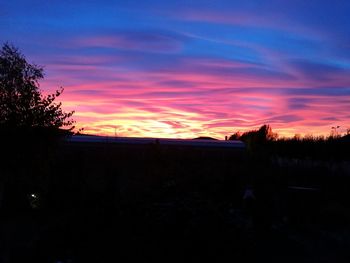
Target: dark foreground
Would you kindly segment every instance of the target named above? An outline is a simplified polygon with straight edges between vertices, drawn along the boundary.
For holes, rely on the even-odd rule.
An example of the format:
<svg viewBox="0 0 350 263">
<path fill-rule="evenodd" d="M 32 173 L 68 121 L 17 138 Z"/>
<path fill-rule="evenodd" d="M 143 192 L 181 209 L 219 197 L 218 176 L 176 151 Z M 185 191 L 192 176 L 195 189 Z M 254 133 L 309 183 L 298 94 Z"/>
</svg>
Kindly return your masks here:
<svg viewBox="0 0 350 263">
<path fill-rule="evenodd" d="M 114 146 L 98 143 L 67 143 L 48 146 L 44 144 L 20 150 L 13 148 L 9 158 L 4 161 L 1 170 L 2 180 L 0 240 L 0 262 L 149 262 L 174 262 L 207 260 L 221 262 L 244 261 L 297 262 L 349 262 L 350 232 L 350 209 L 348 190 L 350 186 L 349 163 L 338 161 L 323 161 L 303 160 L 261 155 L 253 157 L 241 149 L 213 149 L 151 145 L 122 145 Z M 251 187 L 254 196 L 248 194 Z"/>
</svg>

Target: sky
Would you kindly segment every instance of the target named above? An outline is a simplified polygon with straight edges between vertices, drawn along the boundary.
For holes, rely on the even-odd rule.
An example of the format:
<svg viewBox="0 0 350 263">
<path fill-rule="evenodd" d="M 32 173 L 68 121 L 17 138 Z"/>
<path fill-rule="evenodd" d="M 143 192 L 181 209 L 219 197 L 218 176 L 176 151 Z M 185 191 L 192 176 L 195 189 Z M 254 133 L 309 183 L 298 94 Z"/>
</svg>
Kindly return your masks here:
<svg viewBox="0 0 350 263">
<path fill-rule="evenodd" d="M 45 77 L 40 86 L 45 95 L 63 87 L 65 92 L 56 100 L 61 101 L 65 111 L 75 110 L 76 128 L 84 128 L 84 133 L 115 136 L 192 138 L 200 136 L 210 136 L 221 139 L 235 132 L 255 129 L 264 124 L 269 124 L 280 136 L 307 135 L 330 135 L 331 127 L 340 126 L 337 131 L 343 134 L 350 125 L 350 1 L 344 0 L 242 1 L 182 0 L 118 1 L 13 0 L 0 2 L 0 45 L 8 41 L 19 48 L 29 61 L 44 67 Z"/>
</svg>

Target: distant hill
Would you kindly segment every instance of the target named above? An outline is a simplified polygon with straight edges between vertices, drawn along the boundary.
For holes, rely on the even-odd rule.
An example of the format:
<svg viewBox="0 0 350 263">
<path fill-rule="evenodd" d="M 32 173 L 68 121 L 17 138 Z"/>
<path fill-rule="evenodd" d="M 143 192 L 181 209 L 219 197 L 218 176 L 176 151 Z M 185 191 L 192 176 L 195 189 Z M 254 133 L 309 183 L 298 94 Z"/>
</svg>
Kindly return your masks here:
<svg viewBox="0 0 350 263">
<path fill-rule="evenodd" d="M 201 137 L 194 138 L 193 140 L 217 140 L 217 139 L 210 137 L 201 136 Z"/>
</svg>

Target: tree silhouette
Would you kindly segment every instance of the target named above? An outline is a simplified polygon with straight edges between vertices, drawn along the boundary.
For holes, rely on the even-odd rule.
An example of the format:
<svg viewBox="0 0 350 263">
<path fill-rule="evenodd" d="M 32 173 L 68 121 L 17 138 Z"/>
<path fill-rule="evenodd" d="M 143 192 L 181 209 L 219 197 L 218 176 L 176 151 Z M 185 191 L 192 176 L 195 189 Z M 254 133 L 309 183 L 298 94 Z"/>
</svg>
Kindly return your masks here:
<svg viewBox="0 0 350 263">
<path fill-rule="evenodd" d="M 63 88 L 50 95 L 44 96 L 41 93 L 39 81 L 44 78 L 43 68 L 34 64 L 27 63 L 25 56 L 16 48 L 12 45 L 5 43 L 0 51 L 0 128 L 18 129 L 19 128 L 49 128 L 58 129 L 62 127 L 68 127 L 68 130 L 72 130 L 74 121 L 71 117 L 75 111 L 65 112 L 61 109 L 61 103 L 54 103 L 55 99 L 62 94 Z"/>
<path fill-rule="evenodd" d="M 246 143 L 248 150 L 253 152 L 262 147 L 268 143 L 276 140 L 278 136 L 277 134 L 272 132 L 272 130 L 270 126 L 265 124 L 266 125 L 261 126 L 258 130 L 254 130 L 248 131 L 243 133 L 237 132 L 231 135 L 229 139 L 232 140 L 240 140 Z"/>
<path fill-rule="evenodd" d="M 236 132 L 229 137 L 229 140 L 240 140 L 241 136 L 242 136 L 241 132 L 238 131 Z"/>
<path fill-rule="evenodd" d="M 251 141 L 255 143 L 259 143 L 259 144 L 270 141 L 276 140 L 278 136 L 277 134 L 272 132 L 272 130 L 270 126 L 265 124 L 266 125 L 261 126 L 258 130 L 253 130 L 242 133 L 238 132 L 235 133 L 230 136 L 230 140 L 241 140 L 246 142 Z"/>
</svg>

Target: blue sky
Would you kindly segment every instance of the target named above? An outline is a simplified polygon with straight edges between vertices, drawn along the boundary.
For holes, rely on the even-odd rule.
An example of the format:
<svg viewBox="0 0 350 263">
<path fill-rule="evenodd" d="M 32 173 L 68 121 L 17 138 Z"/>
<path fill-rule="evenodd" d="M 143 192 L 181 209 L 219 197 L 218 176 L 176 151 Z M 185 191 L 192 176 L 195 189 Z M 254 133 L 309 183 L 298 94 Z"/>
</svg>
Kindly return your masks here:
<svg viewBox="0 0 350 263">
<path fill-rule="evenodd" d="M 131 1 L 13 1 L 0 2 L 0 44 L 8 41 L 18 47 L 30 61 L 44 66 L 46 75 L 41 87 L 44 92 L 50 92 L 62 86 L 66 89 L 61 99 L 66 110 L 75 109 L 79 127 L 84 127 L 86 132 L 98 134 L 114 134 L 114 126 L 125 136 L 192 137 L 199 135 L 208 135 L 220 138 L 237 130 L 248 130 L 267 123 L 282 135 L 291 136 L 295 134 L 329 134 L 332 126 L 339 125 L 343 133 L 350 125 L 350 1 Z"/>
</svg>

